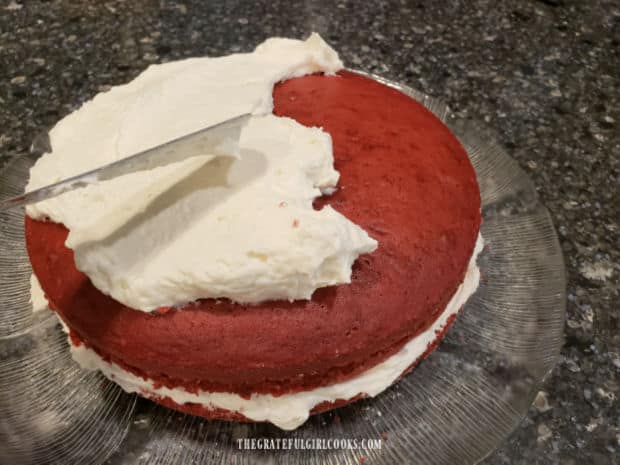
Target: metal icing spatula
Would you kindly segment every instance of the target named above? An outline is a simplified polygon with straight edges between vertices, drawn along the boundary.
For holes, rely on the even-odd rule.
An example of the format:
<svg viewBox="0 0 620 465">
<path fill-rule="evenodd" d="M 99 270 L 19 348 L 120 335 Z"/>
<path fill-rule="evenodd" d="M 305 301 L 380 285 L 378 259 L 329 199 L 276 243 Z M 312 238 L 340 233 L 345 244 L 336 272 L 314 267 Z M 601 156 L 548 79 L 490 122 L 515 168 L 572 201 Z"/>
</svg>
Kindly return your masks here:
<svg viewBox="0 0 620 465">
<path fill-rule="evenodd" d="M 180 161 L 199 155 L 211 154 L 216 155 L 234 155 L 236 150 L 242 128 L 248 121 L 251 115 L 244 114 L 217 124 L 180 137 L 109 164 L 55 183 L 0 202 L 0 211 L 45 200 L 76 189 L 138 171 L 148 170 Z"/>
</svg>

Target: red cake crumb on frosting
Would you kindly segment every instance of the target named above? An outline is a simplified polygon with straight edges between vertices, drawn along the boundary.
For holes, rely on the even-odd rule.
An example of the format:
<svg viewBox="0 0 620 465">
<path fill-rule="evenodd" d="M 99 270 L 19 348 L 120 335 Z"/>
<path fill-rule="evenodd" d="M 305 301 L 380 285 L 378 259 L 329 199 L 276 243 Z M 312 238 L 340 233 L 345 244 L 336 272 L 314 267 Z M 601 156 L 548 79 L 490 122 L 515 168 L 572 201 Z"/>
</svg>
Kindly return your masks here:
<svg viewBox="0 0 620 465">
<path fill-rule="evenodd" d="M 391 88 L 360 75 L 344 71 L 335 76 L 314 75 L 288 80 L 274 88 L 275 115 L 291 117 L 307 126 L 319 126 L 332 135 L 336 168 L 342 174 L 335 194 L 317 199 L 316 209 L 327 203 L 364 229 L 380 243 L 377 251 L 360 257 L 354 265 L 351 283 L 317 290 L 310 301 L 271 301 L 249 306 L 223 301 L 203 300 L 178 309 L 166 308 L 150 313 L 132 310 L 98 291 L 75 266 L 72 251 L 64 246 L 67 231 L 62 225 L 26 218 L 26 240 L 32 266 L 51 305 L 79 340 L 108 360 L 165 386 L 237 393 L 246 397 L 253 393 L 282 394 L 309 390 L 351 378 L 385 360 L 437 319 L 462 281 L 480 228 L 480 197 L 475 173 L 463 148 L 447 128 L 419 103 Z M 236 412 L 209 410 L 189 403 L 181 406 L 166 398 L 155 401 L 187 412 L 215 418 L 244 419 Z M 315 407 L 315 413 L 355 399 L 345 399 Z"/>
</svg>

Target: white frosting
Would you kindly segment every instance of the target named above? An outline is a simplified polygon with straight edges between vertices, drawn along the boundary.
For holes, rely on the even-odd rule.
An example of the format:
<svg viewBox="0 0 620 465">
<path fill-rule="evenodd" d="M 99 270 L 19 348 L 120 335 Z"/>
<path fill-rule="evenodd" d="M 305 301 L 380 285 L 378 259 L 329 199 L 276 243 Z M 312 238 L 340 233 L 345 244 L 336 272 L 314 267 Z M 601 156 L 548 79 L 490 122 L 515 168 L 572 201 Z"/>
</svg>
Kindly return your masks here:
<svg viewBox="0 0 620 465">
<path fill-rule="evenodd" d="M 419 358 L 447 324 L 450 318 L 456 314 L 478 287 L 480 274 L 476 259 L 483 247 L 483 238 L 479 234 L 465 277 L 443 312 L 428 329 L 411 340 L 396 354 L 356 377 L 342 382 L 308 391 L 274 396 L 267 394 L 253 394 L 249 400 L 233 393 L 215 392 L 205 392 L 191 393 L 181 388 L 154 387 L 153 382 L 135 375 L 114 364 L 104 361 L 97 353 L 83 345 L 71 347 L 72 356 L 83 368 L 100 370 L 105 376 L 118 384 L 129 393 L 137 392 L 148 397 L 168 397 L 178 404 L 192 403 L 211 408 L 218 408 L 241 413 L 247 418 L 257 421 L 268 421 L 285 430 L 295 429 L 305 422 L 314 406 L 326 401 L 333 402 L 339 399 L 350 399 L 362 393 L 372 397 L 377 395 L 388 387 L 414 362 Z"/>
<path fill-rule="evenodd" d="M 33 272 L 30 279 L 30 298 L 29 302 L 31 303 L 33 313 L 37 313 L 48 309 L 48 302 L 37 278 Z"/>
<path fill-rule="evenodd" d="M 333 73 L 343 67 L 338 55 L 315 33 L 308 40 L 268 39 L 252 53 L 216 58 L 196 58 L 151 67 L 127 85 L 116 87 L 98 96 L 58 123 L 50 133 L 53 152 L 43 155 L 32 168 L 27 191 L 74 175 L 249 111 L 255 115 L 242 131 L 238 146 L 241 158 L 217 157 L 211 152 L 174 164 L 105 181 L 28 207 L 27 214 L 35 219 L 47 218 L 65 225 L 70 231 L 66 245 L 74 250 L 75 264 L 100 291 L 137 310 L 150 311 L 161 306 L 181 305 L 202 298 L 228 298 L 244 304 L 273 299 L 309 299 L 316 288 L 350 282 L 352 264 L 360 254 L 374 251 L 378 244 L 365 231 L 328 206 L 317 212 L 312 206 L 313 198 L 333 191 L 340 175 L 333 168 L 331 137 L 319 128 L 307 128 L 290 119 L 272 116 L 272 87 L 280 80 L 315 72 Z"/>
</svg>

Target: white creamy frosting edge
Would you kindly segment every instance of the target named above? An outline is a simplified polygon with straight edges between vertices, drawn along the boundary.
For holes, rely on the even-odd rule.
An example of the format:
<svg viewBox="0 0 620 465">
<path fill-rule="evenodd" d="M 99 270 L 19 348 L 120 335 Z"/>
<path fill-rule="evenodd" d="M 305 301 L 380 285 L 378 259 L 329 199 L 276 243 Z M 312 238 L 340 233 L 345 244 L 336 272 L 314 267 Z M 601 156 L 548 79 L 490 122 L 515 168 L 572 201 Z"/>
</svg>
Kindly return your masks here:
<svg viewBox="0 0 620 465">
<path fill-rule="evenodd" d="M 479 233 L 464 279 L 442 313 L 429 328 L 406 343 L 400 351 L 356 377 L 345 381 L 311 390 L 277 396 L 266 394 L 254 394 L 248 399 L 233 393 L 201 391 L 197 393 L 191 393 L 182 388 L 154 387 L 153 381 L 134 375 L 113 363 L 106 362 L 94 351 L 82 345 L 74 346 L 70 339 L 72 357 L 83 369 L 98 370 L 128 393 L 138 393 L 147 397 L 168 397 L 178 404 L 193 403 L 210 409 L 218 408 L 240 413 L 252 420 L 270 422 L 284 430 L 292 430 L 303 424 L 307 419 L 313 407 L 324 402 L 333 402 L 340 399 L 350 399 L 360 394 L 374 397 L 392 385 L 409 366 L 421 357 L 446 326 L 478 288 L 480 277 L 480 273 L 476 260 L 483 248 L 484 242 Z M 32 300 L 35 308 L 43 308 L 47 303 L 39 301 L 43 293 L 36 289 L 37 283 L 33 278 Z"/>
<path fill-rule="evenodd" d="M 215 58 L 194 58 L 150 67 L 131 82 L 102 93 L 59 122 L 49 133 L 53 151 L 42 156 L 31 169 L 28 191 L 89 170 L 244 113 L 253 115 L 237 141 L 231 141 L 231 155 L 240 152 L 238 158 L 207 153 L 162 167 L 123 176 L 65 194 L 27 207 L 27 214 L 34 219 L 48 219 L 65 225 L 70 231 L 65 245 L 73 250 L 76 265 L 101 292 L 134 309 L 148 312 L 163 306 L 179 306 L 204 298 L 227 298 L 243 304 L 272 300 L 310 299 L 313 292 L 320 287 L 350 283 L 352 265 L 360 254 L 374 252 L 378 243 L 359 227 L 328 205 L 318 211 L 312 208 L 314 198 L 337 190 L 339 174 L 334 168 L 331 136 L 320 128 L 306 127 L 289 118 L 273 116 L 272 87 L 279 81 L 316 72 L 334 73 L 344 67 L 337 54 L 315 33 L 305 41 L 270 38 L 252 52 Z"/>
</svg>

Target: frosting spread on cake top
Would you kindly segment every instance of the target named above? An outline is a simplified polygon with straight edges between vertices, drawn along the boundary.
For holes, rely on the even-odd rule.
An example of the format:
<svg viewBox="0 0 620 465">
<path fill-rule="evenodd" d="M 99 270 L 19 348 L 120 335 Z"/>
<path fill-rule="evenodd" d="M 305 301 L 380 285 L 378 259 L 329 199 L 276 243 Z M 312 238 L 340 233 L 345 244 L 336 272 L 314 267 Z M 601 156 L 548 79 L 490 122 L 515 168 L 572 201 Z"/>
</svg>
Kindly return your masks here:
<svg viewBox="0 0 620 465">
<path fill-rule="evenodd" d="M 305 41 L 271 38 L 249 53 L 216 58 L 195 58 L 150 67 L 130 83 L 98 95 L 58 123 L 49 134 L 53 151 L 42 156 L 32 168 L 27 191 L 97 167 L 243 113 L 253 113 L 238 142 L 239 157 L 217 157 L 211 152 L 163 167 L 126 175 L 72 192 L 28 207 L 27 214 L 36 219 L 46 218 L 65 225 L 70 231 L 66 245 L 73 249 L 76 266 L 104 293 L 135 310 L 150 311 L 162 306 L 180 305 L 202 298 L 227 298 L 244 304 L 274 299 L 309 299 L 316 288 L 350 282 L 351 268 L 358 255 L 375 250 L 378 244 L 365 231 L 329 206 L 315 211 L 312 200 L 337 188 L 339 173 L 334 169 L 331 138 L 323 129 L 306 127 L 290 119 L 271 115 L 273 86 L 281 80 L 318 72 L 333 73 L 343 68 L 337 54 L 316 33 Z"/>
</svg>

